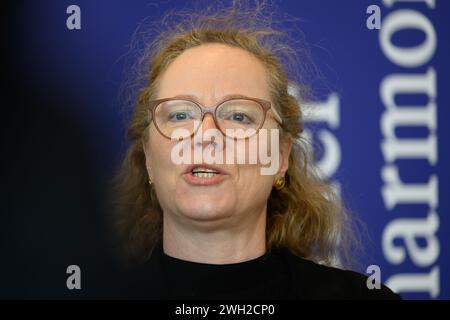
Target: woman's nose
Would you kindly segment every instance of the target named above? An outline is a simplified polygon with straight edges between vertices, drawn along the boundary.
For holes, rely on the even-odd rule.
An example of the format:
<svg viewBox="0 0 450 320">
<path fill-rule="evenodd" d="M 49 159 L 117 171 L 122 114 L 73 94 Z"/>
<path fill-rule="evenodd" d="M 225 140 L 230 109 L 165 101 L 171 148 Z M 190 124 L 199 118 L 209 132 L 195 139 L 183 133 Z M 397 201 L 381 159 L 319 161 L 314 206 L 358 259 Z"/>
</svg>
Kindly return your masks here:
<svg viewBox="0 0 450 320">
<path fill-rule="evenodd" d="M 197 130 L 194 137 L 194 144 L 201 144 L 204 149 L 206 147 L 212 143 L 214 146 L 214 148 L 223 148 L 219 146 L 224 144 L 223 142 L 219 145 L 217 139 L 223 139 L 223 135 L 217 127 L 215 123 L 213 115 L 210 113 L 206 113 L 201 124 L 201 130 Z M 216 137 L 211 140 L 210 138 L 206 138 L 206 140 L 203 140 L 205 132 L 210 129 L 217 131 L 212 134 L 207 134 L 208 137 Z"/>
<path fill-rule="evenodd" d="M 204 132 L 209 129 L 214 129 L 218 130 L 214 121 L 214 118 L 212 114 L 210 113 L 206 113 L 204 116 L 201 126 L 202 126 L 203 133 Z"/>
</svg>

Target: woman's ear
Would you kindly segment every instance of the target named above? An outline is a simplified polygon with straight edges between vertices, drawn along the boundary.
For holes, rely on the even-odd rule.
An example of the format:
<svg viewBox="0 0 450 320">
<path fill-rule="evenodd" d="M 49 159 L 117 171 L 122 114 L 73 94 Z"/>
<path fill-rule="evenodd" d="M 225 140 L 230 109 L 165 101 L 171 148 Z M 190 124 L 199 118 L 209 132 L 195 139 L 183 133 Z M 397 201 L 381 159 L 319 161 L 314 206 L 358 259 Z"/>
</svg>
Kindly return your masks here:
<svg viewBox="0 0 450 320">
<path fill-rule="evenodd" d="M 280 145 L 280 164 L 279 169 L 277 175 L 277 177 L 284 177 L 287 170 L 288 170 L 289 164 L 289 159 L 292 147 L 293 142 L 292 137 L 289 136 L 286 140 L 285 138 Z"/>
</svg>

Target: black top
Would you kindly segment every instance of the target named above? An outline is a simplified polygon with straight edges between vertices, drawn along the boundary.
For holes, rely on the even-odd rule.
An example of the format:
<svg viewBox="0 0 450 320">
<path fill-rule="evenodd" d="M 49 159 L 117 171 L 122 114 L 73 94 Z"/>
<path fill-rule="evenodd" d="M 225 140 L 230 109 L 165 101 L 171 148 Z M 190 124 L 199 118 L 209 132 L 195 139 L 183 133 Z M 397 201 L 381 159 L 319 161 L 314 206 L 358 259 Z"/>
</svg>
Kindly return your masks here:
<svg viewBox="0 0 450 320">
<path fill-rule="evenodd" d="M 358 273 L 320 265 L 293 255 L 285 248 L 274 249 L 259 258 L 239 263 L 218 265 L 190 262 L 171 257 L 165 254 L 161 244 L 156 246 L 149 261 L 140 267 L 133 270 L 126 279 L 126 284 L 122 291 L 122 297 L 140 299 L 400 299 L 399 295 L 395 294 L 384 285 L 379 289 L 368 289 L 366 285 L 367 277 Z"/>
</svg>

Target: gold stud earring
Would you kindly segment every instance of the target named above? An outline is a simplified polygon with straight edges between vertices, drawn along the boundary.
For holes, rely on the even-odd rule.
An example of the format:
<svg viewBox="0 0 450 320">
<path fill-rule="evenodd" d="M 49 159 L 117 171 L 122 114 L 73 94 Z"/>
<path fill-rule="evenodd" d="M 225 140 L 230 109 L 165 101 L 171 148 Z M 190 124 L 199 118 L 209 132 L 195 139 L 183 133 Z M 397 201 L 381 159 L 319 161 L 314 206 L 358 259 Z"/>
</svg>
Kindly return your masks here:
<svg viewBox="0 0 450 320">
<path fill-rule="evenodd" d="M 148 181 L 150 186 L 154 183 L 153 182 L 151 178 L 150 177 Z"/>
<path fill-rule="evenodd" d="M 280 190 L 283 188 L 284 188 L 285 184 L 285 179 L 284 177 L 281 177 L 277 178 L 274 185 L 275 189 Z"/>
</svg>

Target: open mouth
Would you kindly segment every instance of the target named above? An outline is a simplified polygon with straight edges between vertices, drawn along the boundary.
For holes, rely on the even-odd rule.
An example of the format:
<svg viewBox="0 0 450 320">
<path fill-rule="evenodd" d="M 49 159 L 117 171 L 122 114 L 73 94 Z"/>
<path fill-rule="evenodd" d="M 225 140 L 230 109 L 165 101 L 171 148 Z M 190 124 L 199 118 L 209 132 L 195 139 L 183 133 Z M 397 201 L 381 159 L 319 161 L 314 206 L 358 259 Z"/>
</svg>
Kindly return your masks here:
<svg viewBox="0 0 450 320">
<path fill-rule="evenodd" d="M 209 165 L 197 164 L 199 165 L 193 165 L 187 168 L 185 172 L 182 176 L 187 183 L 191 185 L 202 186 L 210 186 L 215 185 L 220 183 L 228 178 L 228 174 L 224 171 L 217 167 Z"/>
<path fill-rule="evenodd" d="M 220 173 L 217 171 L 212 169 L 199 167 L 194 167 L 191 172 L 193 176 L 194 176 L 198 178 L 211 178 L 216 176 L 216 175 Z"/>
</svg>

